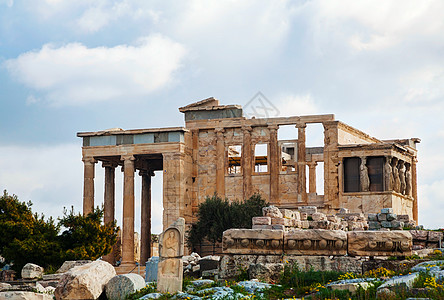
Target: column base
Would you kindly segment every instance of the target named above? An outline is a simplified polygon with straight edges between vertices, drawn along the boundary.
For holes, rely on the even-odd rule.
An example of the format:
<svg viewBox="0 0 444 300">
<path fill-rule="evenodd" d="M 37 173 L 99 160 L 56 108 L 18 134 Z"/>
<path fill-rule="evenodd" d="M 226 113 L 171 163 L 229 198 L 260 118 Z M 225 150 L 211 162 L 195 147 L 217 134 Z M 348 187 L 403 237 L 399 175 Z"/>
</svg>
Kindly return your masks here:
<svg viewBox="0 0 444 300">
<path fill-rule="evenodd" d="M 134 267 L 136 266 L 136 262 L 134 261 L 122 261 L 120 265 L 118 266 L 125 267 Z"/>
</svg>

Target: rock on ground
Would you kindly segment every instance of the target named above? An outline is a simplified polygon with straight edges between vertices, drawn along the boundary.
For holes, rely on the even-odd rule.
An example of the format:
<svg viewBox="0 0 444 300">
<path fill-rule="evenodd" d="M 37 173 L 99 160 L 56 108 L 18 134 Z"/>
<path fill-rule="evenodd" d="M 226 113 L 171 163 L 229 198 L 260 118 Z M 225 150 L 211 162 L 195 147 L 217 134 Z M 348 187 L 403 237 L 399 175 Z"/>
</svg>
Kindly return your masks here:
<svg viewBox="0 0 444 300">
<path fill-rule="evenodd" d="M 75 267 L 66 272 L 60 280 L 55 291 L 55 296 L 57 300 L 64 299 L 96 299 L 100 296 L 109 280 L 115 276 L 116 274 L 114 267 L 110 264 L 101 260 Z"/>
<path fill-rule="evenodd" d="M 129 295 L 145 287 L 145 281 L 141 275 L 135 274 L 125 274 L 123 275 L 118 275 L 110 279 L 106 285 L 106 295 L 109 300 L 116 300 L 125 299 Z"/>
<path fill-rule="evenodd" d="M 30 279 L 41 278 L 43 274 L 44 268 L 32 263 L 28 263 L 22 268 L 21 273 L 21 277 L 24 279 Z"/>
<path fill-rule="evenodd" d="M 248 273 L 250 279 L 258 279 L 258 280 L 270 283 L 272 282 L 276 282 L 279 278 L 284 269 L 284 264 L 282 263 L 259 263 L 255 264 L 252 264 L 249 266 Z"/>
<path fill-rule="evenodd" d="M 52 295 L 36 293 L 27 291 L 9 291 L 7 292 L 0 292 L 0 299 L 21 300 L 51 300 L 53 299 Z"/>
<path fill-rule="evenodd" d="M 6 283 L 4 283 L 0 282 L 0 291 L 11 289 L 12 287 L 10 284 Z"/>
<path fill-rule="evenodd" d="M 76 261 L 65 261 L 62 265 L 56 272 L 57 273 L 64 273 L 73 268 L 77 266 L 80 266 L 92 262 L 89 260 L 78 260 Z"/>
</svg>

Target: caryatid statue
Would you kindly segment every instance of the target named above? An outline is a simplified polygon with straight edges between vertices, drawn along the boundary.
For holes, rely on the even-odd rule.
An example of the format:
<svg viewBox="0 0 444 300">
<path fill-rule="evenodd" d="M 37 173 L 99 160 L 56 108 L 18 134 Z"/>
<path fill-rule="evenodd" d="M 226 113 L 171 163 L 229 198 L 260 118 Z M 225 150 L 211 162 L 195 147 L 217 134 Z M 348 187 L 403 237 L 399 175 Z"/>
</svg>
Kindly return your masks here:
<svg viewBox="0 0 444 300">
<path fill-rule="evenodd" d="M 365 192 L 369 191 L 370 182 L 368 174 L 368 169 L 366 165 L 366 158 L 364 157 L 361 158 L 360 173 L 361 182 L 360 180 L 361 187 L 361 191 L 363 192 Z"/>
<path fill-rule="evenodd" d="M 406 168 L 405 176 L 406 184 L 405 195 L 410 196 L 412 196 L 412 180 L 411 165 L 408 163 L 405 164 Z"/>
<path fill-rule="evenodd" d="M 391 163 L 391 157 L 387 156 L 385 162 L 384 167 L 385 189 L 386 191 L 390 191 L 393 190 L 394 181 Z"/>
<path fill-rule="evenodd" d="M 399 164 L 398 168 L 399 170 L 400 188 L 400 192 L 401 194 L 405 194 L 406 186 L 406 180 L 405 176 L 406 168 L 404 162 L 405 161 L 399 160 Z"/>
<path fill-rule="evenodd" d="M 394 179 L 393 190 L 397 192 L 400 192 L 400 181 L 398 169 L 398 159 L 394 157 L 392 159 L 392 174 Z"/>
</svg>

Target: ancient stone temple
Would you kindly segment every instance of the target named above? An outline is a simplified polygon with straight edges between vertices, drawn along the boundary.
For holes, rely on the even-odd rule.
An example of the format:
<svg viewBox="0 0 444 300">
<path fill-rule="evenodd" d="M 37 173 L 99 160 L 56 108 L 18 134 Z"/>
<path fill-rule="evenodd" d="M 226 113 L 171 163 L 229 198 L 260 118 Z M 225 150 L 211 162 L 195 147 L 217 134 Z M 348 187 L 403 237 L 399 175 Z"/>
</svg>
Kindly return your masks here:
<svg viewBox="0 0 444 300">
<path fill-rule="evenodd" d="M 323 213 L 336 213 L 341 208 L 348 208 L 350 212 L 377 213 L 383 208 L 392 208 L 395 214 L 408 215 L 416 221 L 418 217 L 416 168 L 417 158 L 416 144 L 420 142 L 418 138 L 385 140 L 378 139 L 335 119 L 334 114 L 267 118 L 244 118 L 242 107 L 238 105 L 222 105 L 213 97 L 179 108 L 185 118 L 185 127 L 139 129 L 133 130 L 113 129 L 95 132 L 83 132 L 76 134 L 83 139 L 84 187 L 83 210 L 85 214 L 93 210 L 94 204 L 94 176 L 96 163 L 100 162 L 105 171 L 105 193 L 104 198 L 105 222 L 114 220 L 115 201 L 114 182 L 116 166 L 122 167 L 124 175 L 122 241 L 122 264 L 134 265 L 134 183 L 136 170 L 142 179 L 141 211 L 141 262 L 150 257 L 151 177 L 154 171 L 163 170 L 163 225 L 165 229 L 179 217 L 184 217 L 187 226 L 194 221 L 198 205 L 208 196 L 216 193 L 231 200 L 248 198 L 255 193 L 260 193 L 269 203 L 281 208 L 295 209 L 300 206 L 314 205 Z M 324 144 L 319 147 L 306 147 L 306 127 L 318 123 L 324 128 Z M 294 129 L 294 138 L 282 140 L 278 139 L 278 131 L 284 126 Z M 324 184 L 323 191 L 316 187 L 316 168 L 323 168 Z"/>
</svg>

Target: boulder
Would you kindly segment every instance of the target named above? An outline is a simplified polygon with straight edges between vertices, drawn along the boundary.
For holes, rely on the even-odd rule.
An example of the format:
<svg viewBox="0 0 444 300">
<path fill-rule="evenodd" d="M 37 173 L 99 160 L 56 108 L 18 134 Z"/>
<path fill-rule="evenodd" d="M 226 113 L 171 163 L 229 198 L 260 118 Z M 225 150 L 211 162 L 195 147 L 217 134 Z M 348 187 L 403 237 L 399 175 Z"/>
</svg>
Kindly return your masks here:
<svg viewBox="0 0 444 300">
<path fill-rule="evenodd" d="M 128 274 L 120 275 L 115 276 L 108 281 L 105 288 L 106 294 L 108 300 L 116 300 L 125 299 L 129 295 L 145 287 L 145 281 L 143 277 L 137 274 L 132 273 Z"/>
<path fill-rule="evenodd" d="M 253 279 L 257 279 L 261 281 L 262 282 L 266 282 L 270 283 L 275 282 L 279 279 L 284 269 L 284 264 L 282 263 L 259 263 L 255 264 L 252 264 L 249 266 L 248 273 L 250 280 Z"/>
<path fill-rule="evenodd" d="M 32 263 L 28 263 L 22 268 L 21 273 L 21 277 L 24 279 L 30 279 L 41 278 L 43 274 L 44 268 Z"/>
<path fill-rule="evenodd" d="M 0 292 L 0 299 L 1 299 L 8 300 L 6 299 L 15 300 L 51 300 L 53 299 L 52 295 L 37 293 L 26 291 L 9 291 L 5 292 Z"/>
<path fill-rule="evenodd" d="M 114 267 L 107 262 L 98 260 L 90 263 L 75 267 L 66 272 L 60 280 L 55 291 L 55 296 L 57 300 L 62 299 L 96 299 L 100 296 L 109 280 L 115 276 L 116 274 Z"/>
<path fill-rule="evenodd" d="M 0 291 L 2 291 L 7 290 L 12 288 L 12 286 L 10 284 L 6 283 L 0 282 Z"/>
<path fill-rule="evenodd" d="M 57 274 L 64 273 L 73 268 L 77 266 L 80 266 L 92 262 L 89 260 L 78 260 L 76 261 L 65 261 L 62 265 L 56 272 Z"/>
</svg>

